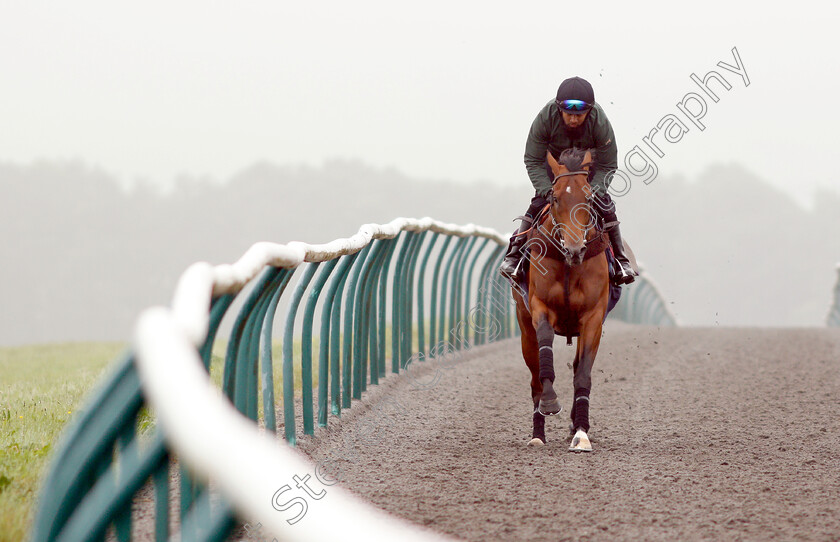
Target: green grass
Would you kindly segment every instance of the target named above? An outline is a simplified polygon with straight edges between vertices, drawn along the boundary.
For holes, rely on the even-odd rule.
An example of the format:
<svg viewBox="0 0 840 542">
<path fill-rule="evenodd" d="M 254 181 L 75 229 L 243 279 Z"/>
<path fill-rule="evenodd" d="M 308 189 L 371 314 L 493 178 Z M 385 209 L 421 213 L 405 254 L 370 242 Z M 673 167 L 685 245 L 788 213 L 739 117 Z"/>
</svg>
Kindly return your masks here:
<svg viewBox="0 0 840 542">
<path fill-rule="evenodd" d="M 105 368 L 124 348 L 123 344 L 101 343 L 74 343 L 4 348 L 0 348 L 0 542 L 17 542 L 26 538 L 34 513 L 38 489 L 53 447 L 66 423 L 81 404 Z"/>
</svg>

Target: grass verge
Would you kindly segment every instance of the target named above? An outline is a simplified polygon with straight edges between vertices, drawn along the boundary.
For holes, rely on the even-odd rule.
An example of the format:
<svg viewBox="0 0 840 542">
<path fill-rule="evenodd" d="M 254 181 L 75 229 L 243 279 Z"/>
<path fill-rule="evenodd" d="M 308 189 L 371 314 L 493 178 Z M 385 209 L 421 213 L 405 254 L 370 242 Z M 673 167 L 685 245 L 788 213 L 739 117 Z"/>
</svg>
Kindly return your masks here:
<svg viewBox="0 0 840 542">
<path fill-rule="evenodd" d="M 121 343 L 73 343 L 0 348 L 0 542 L 16 542 L 26 539 L 34 514 L 38 489 L 53 447 L 66 423 L 81 404 L 106 367 L 125 347 Z"/>
</svg>

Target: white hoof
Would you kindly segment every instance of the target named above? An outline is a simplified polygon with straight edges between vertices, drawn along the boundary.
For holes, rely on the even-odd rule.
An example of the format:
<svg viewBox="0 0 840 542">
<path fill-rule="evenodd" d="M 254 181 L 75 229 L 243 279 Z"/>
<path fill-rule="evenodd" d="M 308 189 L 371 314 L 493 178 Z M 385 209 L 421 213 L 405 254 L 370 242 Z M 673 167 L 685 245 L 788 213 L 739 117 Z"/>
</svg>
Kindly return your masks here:
<svg viewBox="0 0 840 542">
<path fill-rule="evenodd" d="M 545 445 L 545 444 L 541 439 L 537 438 L 533 438 L 528 444 L 529 447 L 540 447 Z"/>
<path fill-rule="evenodd" d="M 586 433 L 582 430 L 578 430 L 575 434 L 573 438 L 570 446 L 568 451 L 577 452 L 591 452 L 593 449 L 590 441 Z"/>
</svg>

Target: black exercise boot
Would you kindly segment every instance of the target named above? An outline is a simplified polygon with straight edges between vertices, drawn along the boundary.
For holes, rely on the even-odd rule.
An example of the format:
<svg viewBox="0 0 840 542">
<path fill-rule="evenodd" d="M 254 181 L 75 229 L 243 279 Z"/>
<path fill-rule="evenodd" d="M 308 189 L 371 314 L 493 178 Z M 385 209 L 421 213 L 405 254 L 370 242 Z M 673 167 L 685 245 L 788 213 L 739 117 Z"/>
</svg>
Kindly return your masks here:
<svg viewBox="0 0 840 542">
<path fill-rule="evenodd" d="M 531 222 L 527 216 L 524 216 L 518 229 L 513 234 L 510 239 L 508 249 L 504 259 L 499 269 L 500 273 L 505 277 L 509 279 L 516 280 L 519 278 L 516 272 L 521 259 L 521 249 L 526 240 L 527 236 L 518 234 L 527 230 Z"/>
<path fill-rule="evenodd" d="M 620 285 L 632 283 L 638 275 L 632 266 L 626 252 L 620 233 L 618 220 L 605 225 L 605 230 L 608 234 L 611 243 L 614 256 L 621 269 L 619 274 L 610 277 L 612 282 L 617 285 Z"/>
</svg>

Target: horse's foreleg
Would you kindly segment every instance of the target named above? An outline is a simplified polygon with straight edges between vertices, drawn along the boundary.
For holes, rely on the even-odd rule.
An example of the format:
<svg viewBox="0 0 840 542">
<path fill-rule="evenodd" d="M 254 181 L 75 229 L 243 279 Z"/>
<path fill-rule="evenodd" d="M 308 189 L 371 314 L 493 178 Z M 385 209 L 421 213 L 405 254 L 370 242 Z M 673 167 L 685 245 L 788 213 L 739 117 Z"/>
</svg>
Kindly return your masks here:
<svg viewBox="0 0 840 542">
<path fill-rule="evenodd" d="M 536 327 L 536 337 L 539 348 L 539 379 L 542 389 L 538 410 L 542 415 L 551 415 L 559 413 L 562 407 L 553 388 L 553 384 L 555 377 L 553 351 L 554 330 L 546 318 L 541 318 Z"/>
<path fill-rule="evenodd" d="M 589 414 L 591 383 L 591 373 L 600 343 L 602 327 L 601 322 L 601 316 L 591 315 L 582 322 L 580 338 L 578 338 L 574 379 L 574 394 L 573 405 L 571 414 L 574 437 L 570 450 L 577 451 L 592 451 L 587 434 L 590 428 Z"/>
<path fill-rule="evenodd" d="M 544 424 L 544 418 L 538 411 L 538 406 L 542 391 L 542 386 L 539 379 L 539 358 L 536 334 L 530 315 L 525 308 L 517 306 L 517 317 L 521 333 L 521 346 L 523 358 L 531 374 L 531 380 L 530 384 L 532 401 L 534 410 L 532 439 L 528 444 L 535 447 L 546 443 Z"/>
<path fill-rule="evenodd" d="M 576 412 L 575 408 L 576 404 L 573 400 L 572 406 L 570 410 L 570 416 L 571 422 L 569 428 L 571 434 L 574 435 L 575 433 L 575 420 Z M 580 340 L 578 337 L 576 352 L 572 368 L 574 374 L 576 373 L 579 365 L 580 355 Z"/>
</svg>

